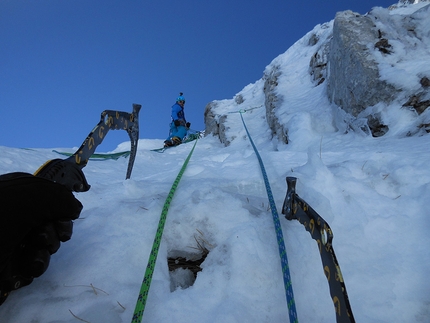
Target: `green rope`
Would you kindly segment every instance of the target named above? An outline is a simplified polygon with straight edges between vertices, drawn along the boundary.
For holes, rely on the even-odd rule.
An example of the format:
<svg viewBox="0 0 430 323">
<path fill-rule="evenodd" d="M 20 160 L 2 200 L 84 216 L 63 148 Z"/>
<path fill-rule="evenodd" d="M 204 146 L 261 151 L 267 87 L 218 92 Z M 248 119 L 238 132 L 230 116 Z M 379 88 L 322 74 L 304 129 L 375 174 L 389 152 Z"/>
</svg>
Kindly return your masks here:
<svg viewBox="0 0 430 323">
<path fill-rule="evenodd" d="M 125 152 L 111 153 L 94 153 L 90 156 L 89 160 L 107 160 L 112 159 L 116 160 L 123 156 L 125 158 L 131 155 L 131 151 L 123 151 Z M 73 155 L 73 153 L 57 151 L 58 150 L 53 150 L 51 151 L 61 155 L 68 156 L 70 156 L 69 157 Z"/>
<path fill-rule="evenodd" d="M 132 323 L 139 323 L 141 322 L 150 287 L 158 253 L 159 248 L 166 219 L 169 207 L 179 183 L 182 176 L 185 170 L 192 155 L 198 140 L 197 139 L 194 145 L 175 180 L 167 197 L 161 214 L 156 234 L 143 280 L 137 301 L 134 313 L 132 319 Z"/>
</svg>

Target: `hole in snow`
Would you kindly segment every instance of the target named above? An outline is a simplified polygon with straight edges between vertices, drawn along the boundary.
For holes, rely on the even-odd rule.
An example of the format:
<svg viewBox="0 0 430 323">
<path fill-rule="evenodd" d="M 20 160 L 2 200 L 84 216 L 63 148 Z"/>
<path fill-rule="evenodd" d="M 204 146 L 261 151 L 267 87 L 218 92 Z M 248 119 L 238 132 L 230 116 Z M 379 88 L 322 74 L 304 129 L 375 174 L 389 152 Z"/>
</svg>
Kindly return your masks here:
<svg viewBox="0 0 430 323">
<path fill-rule="evenodd" d="M 198 272 L 202 270 L 200 264 L 205 260 L 203 256 L 199 259 L 195 260 L 191 260 L 184 257 L 168 258 L 168 264 L 170 276 L 170 288 L 171 292 L 172 292 L 179 288 L 185 289 L 193 285 L 196 279 Z"/>
<path fill-rule="evenodd" d="M 172 292 L 179 288 L 185 289 L 193 285 L 197 277 L 197 275 L 202 269 L 200 266 L 207 256 L 209 252 L 205 245 L 207 244 L 210 245 L 207 241 L 204 240 L 200 231 L 201 237 L 194 237 L 197 243 L 197 247 L 192 247 L 200 252 L 196 253 L 182 252 L 178 251 L 172 252 L 172 256 L 168 258 L 168 265 L 170 277 L 170 288 L 171 292 Z"/>
</svg>

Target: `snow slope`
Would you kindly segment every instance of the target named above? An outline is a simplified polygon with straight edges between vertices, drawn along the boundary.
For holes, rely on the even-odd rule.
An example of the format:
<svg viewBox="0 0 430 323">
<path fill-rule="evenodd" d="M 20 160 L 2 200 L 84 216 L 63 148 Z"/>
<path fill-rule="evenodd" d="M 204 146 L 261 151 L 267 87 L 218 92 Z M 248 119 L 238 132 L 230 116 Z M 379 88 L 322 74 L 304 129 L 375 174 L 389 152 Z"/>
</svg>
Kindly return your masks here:
<svg viewBox="0 0 430 323">
<path fill-rule="evenodd" d="M 290 94 L 280 112 L 289 128 L 290 144 L 280 144 L 273 138 L 265 120 L 261 80 L 247 86 L 239 93 L 246 99 L 240 106 L 233 100 L 219 100 L 217 113 L 227 115 L 231 145 L 225 148 L 216 137 L 209 136 L 199 140 L 170 206 L 147 303 L 142 322 L 288 322 L 287 307 L 275 231 L 260 168 L 237 111 L 242 110 L 243 117 L 263 160 L 281 219 L 292 279 L 299 322 L 335 322 L 335 314 L 316 243 L 298 221 L 287 221 L 280 213 L 286 190 L 285 176 L 298 177 L 297 191 L 330 225 L 334 234 L 333 244 L 345 281 L 356 322 L 430 322 L 430 284 L 427 277 L 430 269 L 428 197 L 430 193 L 429 136 L 400 137 L 397 130 L 377 139 L 342 129 L 343 115 L 327 101 L 323 88 L 312 85 L 301 58 L 309 54 L 300 41 L 278 58 L 286 69 L 295 66 L 296 82 L 283 80 L 281 86 Z M 141 139 L 131 180 L 124 180 L 128 159 L 92 161 L 83 169 L 91 188 L 88 192 L 75 194 L 85 207 L 79 219 L 75 221 L 74 235 L 52 258 L 47 272 L 28 286 L 12 293 L 0 309 L 0 323 L 72 323 L 81 320 L 93 323 L 130 323 L 165 199 L 177 175 L 194 143 L 184 144 L 160 154 L 149 150 L 163 145 L 161 140 Z M 0 146 L 0 174 L 15 171 L 35 172 L 46 160 L 60 157 L 48 149 L 27 150 Z M 168 273 L 167 257 L 197 257 L 196 239 L 210 250 L 193 285 L 185 288 L 176 285 L 191 283 L 186 272 Z M 129 149 L 129 143 L 122 143 L 115 151 Z M 332 28 L 328 24 L 314 28 Z"/>
</svg>

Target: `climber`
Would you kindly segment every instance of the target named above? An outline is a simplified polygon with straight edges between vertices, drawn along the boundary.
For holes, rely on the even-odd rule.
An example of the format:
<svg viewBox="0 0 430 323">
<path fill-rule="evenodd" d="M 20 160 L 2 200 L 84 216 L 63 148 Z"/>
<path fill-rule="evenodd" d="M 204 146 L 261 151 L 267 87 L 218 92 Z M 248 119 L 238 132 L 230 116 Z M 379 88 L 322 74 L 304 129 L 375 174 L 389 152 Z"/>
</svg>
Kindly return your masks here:
<svg viewBox="0 0 430 323">
<path fill-rule="evenodd" d="M 48 268 L 51 255 L 59 249 L 61 242 L 67 241 L 71 238 L 73 229 L 73 220 L 78 218 L 82 209 L 82 205 L 66 187 L 53 181 L 21 172 L 0 175 L 0 205 L 1 209 L 0 222 L 0 306 L 12 291 L 30 284 L 36 278 L 43 274 Z"/>
<path fill-rule="evenodd" d="M 168 138 L 164 142 L 164 147 L 178 145 L 182 143 L 182 141 L 187 134 L 187 132 L 190 126 L 190 123 L 186 121 L 184 111 L 185 99 L 182 92 L 179 96 L 176 101 L 176 102 L 172 107 L 171 117 L 172 119 L 170 126 L 170 134 Z"/>
</svg>

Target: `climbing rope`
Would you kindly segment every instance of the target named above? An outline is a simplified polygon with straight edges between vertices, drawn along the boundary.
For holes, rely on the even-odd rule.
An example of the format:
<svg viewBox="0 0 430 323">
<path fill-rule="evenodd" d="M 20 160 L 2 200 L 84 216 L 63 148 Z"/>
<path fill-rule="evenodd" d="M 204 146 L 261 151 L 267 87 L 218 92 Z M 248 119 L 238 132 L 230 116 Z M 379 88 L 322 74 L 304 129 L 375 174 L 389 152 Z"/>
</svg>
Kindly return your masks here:
<svg viewBox="0 0 430 323">
<path fill-rule="evenodd" d="M 283 275 L 284 285 L 286 293 L 287 304 L 289 312 L 289 317 L 290 323 L 298 323 L 298 321 L 292 285 L 287 256 L 283 235 L 282 230 L 273 196 L 268 179 L 268 178 L 263 162 L 259 153 L 252 139 L 244 121 L 242 114 L 248 110 L 241 110 L 237 112 L 240 112 L 241 119 L 249 139 L 258 159 L 264 180 L 274 223 L 277 239 L 281 261 Z"/>
<path fill-rule="evenodd" d="M 241 114 L 246 112 L 251 111 L 255 109 L 257 109 L 263 107 L 263 105 L 259 105 L 261 106 L 251 107 L 253 108 L 241 109 L 237 111 L 234 111 L 228 112 L 228 114 L 239 113 Z M 242 120 L 243 122 L 243 119 Z"/>
<path fill-rule="evenodd" d="M 143 314 L 146 303 L 153 274 L 159 249 L 164 227 L 166 220 L 169 207 L 182 176 L 187 166 L 192 155 L 198 140 L 196 140 L 194 145 L 183 165 L 173 184 L 164 204 L 160 218 L 157 231 L 149 258 L 143 281 L 141 287 L 132 319 L 131 323 L 141 323 Z"/>
</svg>

